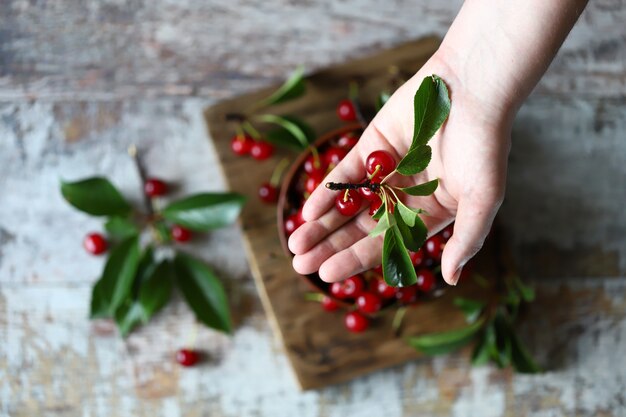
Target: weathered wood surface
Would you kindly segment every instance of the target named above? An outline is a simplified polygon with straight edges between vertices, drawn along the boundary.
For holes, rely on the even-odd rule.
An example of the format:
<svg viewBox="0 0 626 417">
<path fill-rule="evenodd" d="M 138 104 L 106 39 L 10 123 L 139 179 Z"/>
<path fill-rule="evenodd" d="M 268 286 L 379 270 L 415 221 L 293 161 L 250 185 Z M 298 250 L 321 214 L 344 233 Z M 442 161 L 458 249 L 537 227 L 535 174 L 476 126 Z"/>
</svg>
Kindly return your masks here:
<svg viewBox="0 0 626 417">
<path fill-rule="evenodd" d="M 220 231 L 197 244 L 196 251 L 227 274 L 240 329 L 231 340 L 201 328 L 198 341 L 213 357 L 205 366 L 183 371 L 171 362 L 171 352 L 185 341 L 192 329 L 192 317 L 180 302 L 172 305 L 153 322 L 122 343 L 109 326 L 88 323 L 86 316 L 90 286 L 97 276 L 103 259 L 85 256 L 79 246 L 84 233 L 101 224 L 68 208 L 57 193 L 58 177 L 75 178 L 94 173 L 110 174 L 128 195 L 134 193 L 138 183 L 124 149 L 132 142 L 146 149 L 147 164 L 161 175 L 182 182 L 181 192 L 223 188 L 224 184 L 205 133 L 202 108 L 219 100 L 275 83 L 302 62 L 309 71 L 429 34 L 442 35 L 458 10 L 459 2 L 423 1 L 267 2 L 151 1 L 42 1 L 4 0 L 0 5 L 0 416 L 322 416 L 369 415 L 404 416 L 624 416 L 626 383 L 626 216 L 624 211 L 626 151 L 626 4 L 619 0 L 592 0 L 556 60 L 517 118 L 506 200 L 501 212 L 521 270 L 538 285 L 539 298 L 524 329 L 532 349 L 551 372 L 537 376 L 518 376 L 491 368 L 470 369 L 462 355 L 415 362 L 320 391 L 299 393 L 284 356 L 274 343 L 243 258 L 238 228 Z"/>
</svg>

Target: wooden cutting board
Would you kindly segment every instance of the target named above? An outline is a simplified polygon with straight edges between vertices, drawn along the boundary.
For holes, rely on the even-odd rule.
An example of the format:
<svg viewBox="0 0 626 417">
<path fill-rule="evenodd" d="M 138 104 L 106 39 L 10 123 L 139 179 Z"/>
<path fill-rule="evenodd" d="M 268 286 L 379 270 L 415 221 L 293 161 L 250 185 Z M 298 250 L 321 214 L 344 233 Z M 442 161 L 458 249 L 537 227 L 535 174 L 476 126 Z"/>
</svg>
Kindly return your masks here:
<svg viewBox="0 0 626 417">
<path fill-rule="evenodd" d="M 294 161 L 296 154 L 280 151 L 269 160 L 262 162 L 235 156 L 230 149 L 230 140 L 234 133 L 234 126 L 225 120 L 226 113 L 241 112 L 273 91 L 276 87 L 224 101 L 205 110 L 205 118 L 227 182 L 232 190 L 249 196 L 240 220 L 251 269 L 265 310 L 276 335 L 286 352 L 301 388 L 311 389 L 348 380 L 370 372 L 419 358 L 421 355 L 406 345 L 405 336 L 448 330 L 465 326 L 464 318 L 451 303 L 455 296 L 484 298 L 489 295 L 471 279 L 449 289 L 441 298 L 409 308 L 399 335 L 392 334 L 391 323 L 395 310 L 386 312 L 372 322 L 370 329 L 362 334 L 351 334 L 344 329 L 342 312 L 330 313 L 323 311 L 318 303 L 304 300 L 304 294 L 312 289 L 292 268 L 290 257 L 283 253 L 279 240 L 276 222 L 276 207 L 264 204 L 257 198 L 257 189 L 262 182 L 267 181 L 279 160 L 286 156 Z M 335 113 L 336 104 L 347 95 L 349 82 L 357 78 L 362 84 L 360 91 L 362 100 L 371 103 L 388 81 L 390 67 L 394 66 L 409 74 L 415 73 L 437 49 L 440 40 L 436 38 L 425 38 L 361 59 L 355 60 L 319 71 L 307 77 L 307 94 L 301 98 L 272 108 L 274 114 L 293 114 L 307 121 L 319 135 L 342 126 Z M 497 264 L 493 250 L 486 246 L 479 257 L 477 268 L 483 276 L 492 278 L 496 276 Z"/>
</svg>

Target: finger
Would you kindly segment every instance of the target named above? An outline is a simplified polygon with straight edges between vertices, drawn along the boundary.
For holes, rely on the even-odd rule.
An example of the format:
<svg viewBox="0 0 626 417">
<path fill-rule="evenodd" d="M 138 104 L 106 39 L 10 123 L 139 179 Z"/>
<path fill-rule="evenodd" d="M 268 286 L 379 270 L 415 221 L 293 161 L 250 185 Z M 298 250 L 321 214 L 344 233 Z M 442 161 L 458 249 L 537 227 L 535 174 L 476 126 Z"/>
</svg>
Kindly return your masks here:
<svg viewBox="0 0 626 417">
<path fill-rule="evenodd" d="M 388 152 L 398 161 L 398 153 L 380 130 L 375 127 L 375 122 L 372 122 L 366 129 L 357 144 L 348 154 L 329 174 L 324 180 L 324 184 L 328 182 L 359 182 L 366 176 L 365 165 L 365 160 L 368 155 L 375 150 L 384 150 Z M 329 210 L 333 206 L 336 193 L 328 190 L 322 185 L 313 192 L 303 207 L 303 218 L 307 221 L 316 220 Z"/>
<path fill-rule="evenodd" d="M 383 235 L 375 237 L 366 236 L 347 248 L 337 253 L 322 263 L 319 269 L 319 275 L 322 280 L 328 282 L 334 282 L 342 280 L 348 277 L 362 272 L 380 265 L 383 242 Z"/>
<path fill-rule="evenodd" d="M 459 203 L 453 234 L 444 249 L 442 257 L 442 274 L 446 282 L 451 285 L 456 285 L 464 266 L 481 248 L 490 229 L 500 204 L 501 200 L 496 198 L 482 198 L 463 197 Z"/>
<path fill-rule="evenodd" d="M 295 256 L 293 260 L 293 266 L 296 272 L 305 275 L 318 271 L 322 263 L 337 253 L 349 247 L 366 236 L 375 225 L 375 221 L 371 219 L 367 213 L 364 212 L 331 234 L 310 250 L 305 253 Z"/>
</svg>

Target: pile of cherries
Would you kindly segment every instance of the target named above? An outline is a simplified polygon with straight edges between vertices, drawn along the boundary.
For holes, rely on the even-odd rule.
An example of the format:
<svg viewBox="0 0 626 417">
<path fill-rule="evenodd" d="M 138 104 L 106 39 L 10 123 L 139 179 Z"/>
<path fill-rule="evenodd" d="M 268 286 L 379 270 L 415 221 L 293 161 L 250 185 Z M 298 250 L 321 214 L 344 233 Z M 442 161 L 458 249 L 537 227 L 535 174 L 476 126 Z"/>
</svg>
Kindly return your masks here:
<svg viewBox="0 0 626 417">
<path fill-rule="evenodd" d="M 96 232 L 87 234 L 83 242 L 83 245 L 86 251 L 93 255 L 100 255 L 107 251 L 109 244 L 106 238 L 103 234 Z M 163 180 L 156 178 L 148 178 L 144 185 L 144 193 L 150 198 L 156 198 L 166 195 L 168 191 L 168 186 Z M 171 239 L 179 243 L 185 243 L 191 240 L 192 236 L 192 232 L 184 227 L 174 224 L 170 229 L 170 233 Z"/>
<path fill-rule="evenodd" d="M 440 271 L 441 257 L 444 246 L 452 234 L 452 224 L 440 232 L 428 239 L 419 251 L 410 253 L 411 260 L 415 268 L 417 276 L 417 283 L 407 287 L 391 287 L 384 282 L 381 266 L 332 284 L 324 283 L 316 273 L 308 277 L 323 293 L 319 300 L 323 309 L 330 312 L 345 311 L 344 324 L 349 331 L 358 333 L 366 330 L 375 316 L 384 309 L 406 306 L 413 306 L 418 303 L 438 296 L 445 285 Z M 314 189 L 322 183 L 324 178 L 357 142 L 360 132 L 350 132 L 330 141 L 314 151 L 304 161 L 294 178 L 287 193 L 287 203 L 284 209 L 284 232 L 287 237 L 304 223 L 302 216 L 302 206 Z M 382 202 L 378 194 L 365 187 L 338 192 L 335 202 L 336 209 L 343 215 L 352 216 L 359 212 L 365 203 L 370 205 L 369 210 L 370 216 L 380 208 Z M 396 160 L 387 152 L 379 150 L 371 153 L 365 162 L 366 175 L 362 182 L 379 183 L 396 168 Z"/>
</svg>

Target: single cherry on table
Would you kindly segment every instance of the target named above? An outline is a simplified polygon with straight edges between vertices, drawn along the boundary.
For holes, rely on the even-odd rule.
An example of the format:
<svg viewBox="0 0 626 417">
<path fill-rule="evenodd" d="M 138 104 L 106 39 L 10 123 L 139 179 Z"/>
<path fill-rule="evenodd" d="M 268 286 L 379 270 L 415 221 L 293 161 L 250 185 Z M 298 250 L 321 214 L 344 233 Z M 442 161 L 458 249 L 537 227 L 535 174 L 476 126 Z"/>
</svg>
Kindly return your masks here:
<svg viewBox="0 0 626 417">
<path fill-rule="evenodd" d="M 176 353 L 176 361 L 181 365 L 186 367 L 190 367 L 195 365 L 199 360 L 199 353 L 191 349 L 179 349 Z"/>
<path fill-rule="evenodd" d="M 150 178 L 145 181 L 144 187 L 144 191 L 147 196 L 152 197 L 164 196 L 167 192 L 167 185 L 163 180 L 155 178 Z"/>
<path fill-rule="evenodd" d="M 356 110 L 352 101 L 348 99 L 345 99 L 340 101 L 336 109 L 338 117 L 342 120 L 348 122 L 357 120 Z"/>
<path fill-rule="evenodd" d="M 90 233 L 84 238 L 83 245 L 86 251 L 94 255 L 99 255 L 103 253 L 107 250 L 108 244 L 106 238 L 102 234 L 98 233 Z"/>
</svg>

